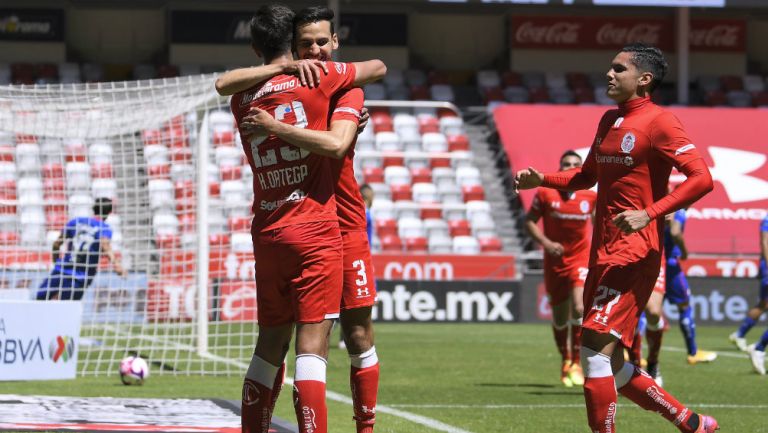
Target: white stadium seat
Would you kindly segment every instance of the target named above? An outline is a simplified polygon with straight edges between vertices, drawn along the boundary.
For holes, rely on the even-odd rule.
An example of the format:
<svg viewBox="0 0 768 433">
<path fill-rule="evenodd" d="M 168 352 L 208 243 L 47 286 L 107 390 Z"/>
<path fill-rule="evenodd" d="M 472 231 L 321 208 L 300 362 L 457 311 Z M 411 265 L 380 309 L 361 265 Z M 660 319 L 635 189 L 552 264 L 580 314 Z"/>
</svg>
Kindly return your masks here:
<svg viewBox="0 0 768 433">
<path fill-rule="evenodd" d="M 433 182 L 439 187 L 448 184 L 452 185 L 456 185 L 455 178 L 456 177 L 455 170 L 449 167 L 437 167 L 432 170 L 432 178 Z"/>
<path fill-rule="evenodd" d="M 230 204 L 241 204 L 245 202 L 245 186 L 240 180 L 233 180 L 221 182 L 220 189 L 221 197 L 226 208 Z"/>
<path fill-rule="evenodd" d="M 12 162 L 0 162 L 0 180 L 6 181 L 9 180 L 15 180 L 17 177 L 16 164 Z"/>
<path fill-rule="evenodd" d="M 439 197 L 437 192 L 437 188 L 434 184 L 430 183 L 421 182 L 413 184 L 412 191 L 413 201 L 420 203 L 435 203 L 439 202 Z"/>
<path fill-rule="evenodd" d="M 231 238 L 231 248 L 232 252 L 239 253 L 253 253 L 253 241 L 250 233 L 244 232 L 239 232 L 237 233 L 232 233 Z"/>
<path fill-rule="evenodd" d="M 480 247 L 478 241 L 474 237 L 470 236 L 457 236 L 453 238 L 453 253 L 471 255 L 480 253 Z"/>
<path fill-rule="evenodd" d="M 550 91 L 557 89 L 567 89 L 568 86 L 565 74 L 562 72 L 547 72 L 545 75 L 546 84 Z"/>
<path fill-rule="evenodd" d="M 153 216 L 153 227 L 155 234 L 159 236 L 168 235 L 177 235 L 179 232 L 179 220 L 175 215 L 171 214 L 157 214 Z"/>
<path fill-rule="evenodd" d="M 428 168 L 430 164 L 430 159 L 427 155 L 415 153 L 406 154 L 404 161 L 405 166 L 410 170 Z"/>
<path fill-rule="evenodd" d="M 463 125 L 463 121 L 460 117 L 454 116 L 446 116 L 439 119 L 439 123 L 441 132 L 447 136 L 463 134 L 464 132 Z"/>
<path fill-rule="evenodd" d="M 455 100 L 455 95 L 453 89 L 450 85 L 441 84 L 438 84 L 430 86 L 430 93 L 431 99 L 435 101 L 454 102 Z"/>
<path fill-rule="evenodd" d="M 388 89 L 391 88 L 403 86 L 405 82 L 405 77 L 404 79 L 403 71 L 398 69 L 388 68 L 387 73 L 384 78 L 383 81 L 384 84 Z"/>
<path fill-rule="evenodd" d="M 94 200 L 90 195 L 80 194 L 76 194 L 69 197 L 68 202 L 68 213 L 69 218 L 84 217 L 92 217 Z"/>
<path fill-rule="evenodd" d="M 410 69 L 403 72 L 403 74 L 405 81 L 408 86 L 424 86 L 427 82 L 427 77 L 424 71 L 417 69 Z"/>
<path fill-rule="evenodd" d="M 444 220 L 439 218 L 428 218 L 423 221 L 425 230 L 428 237 L 439 236 L 450 237 L 450 231 L 448 223 Z"/>
<path fill-rule="evenodd" d="M 449 254 L 453 252 L 453 242 L 450 236 L 443 235 L 439 234 L 440 235 L 430 236 L 428 238 L 428 244 L 429 252 L 433 254 Z"/>
<path fill-rule="evenodd" d="M 743 82 L 744 90 L 751 93 L 755 93 L 764 91 L 766 87 L 762 77 L 759 75 L 747 75 L 743 77 Z"/>
<path fill-rule="evenodd" d="M 404 152 L 420 152 L 422 149 L 422 137 L 418 130 L 414 131 L 409 129 L 406 129 L 398 133 Z"/>
<path fill-rule="evenodd" d="M 237 147 L 231 146 L 220 146 L 215 149 L 215 157 L 216 163 L 219 167 L 232 166 L 238 166 L 242 165 L 243 151 L 242 149 Z"/>
<path fill-rule="evenodd" d="M 186 180 L 194 180 L 196 176 L 196 169 L 193 165 L 187 164 L 171 164 L 171 177 L 173 181 Z"/>
<path fill-rule="evenodd" d="M 477 83 L 479 88 L 484 89 L 498 87 L 501 85 L 501 80 L 499 74 L 496 70 L 482 70 L 477 73 Z"/>
<path fill-rule="evenodd" d="M 410 172 L 406 167 L 400 166 L 389 166 L 384 169 L 384 174 L 385 182 L 390 185 L 394 185 L 411 184 L 411 176 Z"/>
<path fill-rule="evenodd" d="M 374 195 L 374 204 L 378 200 L 391 200 L 391 189 L 389 185 L 385 183 L 369 183 L 369 185 L 373 191 Z"/>
<path fill-rule="evenodd" d="M 412 201 L 402 200 L 394 203 L 395 214 L 398 219 L 406 217 L 416 218 L 420 218 L 420 206 L 416 203 Z"/>
<path fill-rule="evenodd" d="M 165 179 L 153 179 L 148 182 L 149 197 L 150 207 L 153 209 L 172 209 L 175 204 L 175 195 L 173 183 L 169 180 Z"/>
<path fill-rule="evenodd" d="M 496 236 L 495 227 L 496 229 L 495 223 L 489 214 L 478 214 L 470 220 L 471 229 L 474 236 L 479 239 Z"/>
<path fill-rule="evenodd" d="M 419 126 L 417 118 L 411 114 L 403 113 L 399 113 L 393 116 L 393 124 L 394 132 L 401 136 L 410 132 L 419 134 Z"/>
<path fill-rule="evenodd" d="M 423 223 L 421 219 L 412 217 L 402 217 L 398 219 L 398 234 L 400 238 L 404 239 L 408 238 L 421 237 L 425 237 L 426 233 L 424 229 Z"/>
<path fill-rule="evenodd" d="M 376 134 L 375 137 L 375 145 L 377 150 L 386 152 L 389 151 L 400 151 L 404 149 L 398 135 L 394 132 L 388 131 L 384 131 Z"/>
<path fill-rule="evenodd" d="M 529 91 L 525 87 L 519 86 L 510 86 L 503 89 L 504 98 L 507 102 L 514 103 L 526 103 L 530 100 L 530 95 Z"/>
<path fill-rule="evenodd" d="M 462 186 L 482 185 L 481 177 L 479 169 L 475 167 L 460 167 L 456 169 L 456 181 L 457 185 Z"/>
<path fill-rule="evenodd" d="M 20 173 L 39 173 L 41 165 L 40 147 L 37 144 L 27 143 L 16 144 L 16 156 L 15 160 L 17 168 Z"/>
<path fill-rule="evenodd" d="M 88 151 L 88 159 L 91 164 L 111 164 L 112 162 L 113 151 L 111 146 L 105 142 L 95 142 L 89 146 Z"/>
<path fill-rule="evenodd" d="M 473 200 L 466 203 L 466 219 L 472 221 L 476 216 L 484 214 L 490 216 L 491 214 L 491 207 L 489 202 L 482 200 Z"/>
<path fill-rule="evenodd" d="M 147 164 L 149 166 L 161 165 L 169 163 L 169 149 L 165 145 L 157 144 L 152 144 L 144 146 L 144 157 Z"/>
<path fill-rule="evenodd" d="M 451 221 L 462 220 L 466 219 L 466 206 L 462 203 L 445 203 L 444 201 L 443 206 L 442 215 L 444 220 Z"/>
<path fill-rule="evenodd" d="M 66 164 L 66 180 L 67 188 L 72 191 L 86 191 L 90 189 L 91 183 L 91 169 L 89 163 L 79 162 L 71 162 Z"/>
<path fill-rule="evenodd" d="M 395 219 L 395 213 L 394 206 L 391 200 L 385 198 L 381 198 L 375 197 L 371 207 L 370 211 L 374 220 L 381 219 Z"/>
<path fill-rule="evenodd" d="M 92 183 L 92 197 L 107 197 L 113 199 L 117 198 L 117 182 L 113 179 L 94 179 Z"/>
<path fill-rule="evenodd" d="M 453 183 L 439 183 L 437 187 L 438 194 L 441 202 L 445 204 L 452 203 L 463 203 L 463 197 L 461 188 L 457 185 Z"/>
<path fill-rule="evenodd" d="M 436 153 L 448 152 L 448 145 L 447 140 L 445 135 L 441 133 L 428 132 L 422 135 L 422 148 L 425 152 Z"/>
<path fill-rule="evenodd" d="M 234 131 L 234 120 L 231 113 L 227 111 L 221 110 L 210 111 L 208 119 L 209 123 L 209 129 L 211 132 L 222 131 Z"/>
</svg>

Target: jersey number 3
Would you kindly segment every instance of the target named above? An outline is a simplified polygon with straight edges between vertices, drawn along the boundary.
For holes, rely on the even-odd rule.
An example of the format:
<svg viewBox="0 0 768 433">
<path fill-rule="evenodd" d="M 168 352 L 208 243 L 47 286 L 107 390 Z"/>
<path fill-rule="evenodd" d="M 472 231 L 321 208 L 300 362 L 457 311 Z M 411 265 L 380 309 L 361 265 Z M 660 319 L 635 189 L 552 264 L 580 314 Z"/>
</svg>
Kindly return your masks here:
<svg viewBox="0 0 768 433">
<path fill-rule="evenodd" d="M 259 154 L 258 149 L 259 145 L 266 139 L 266 136 L 253 137 L 250 142 L 254 165 L 258 168 L 266 167 L 278 164 L 278 158 L 277 154 L 279 149 L 280 159 L 285 162 L 290 162 L 305 158 L 309 155 L 309 151 L 290 145 L 282 146 L 277 149 L 268 149 L 263 156 Z M 295 127 L 303 129 L 307 127 L 308 121 L 303 104 L 299 101 L 292 101 L 292 102 L 280 105 L 275 109 L 274 114 L 275 119 L 279 121 L 284 121 L 289 113 L 294 113 L 295 121 L 293 124 Z"/>
</svg>

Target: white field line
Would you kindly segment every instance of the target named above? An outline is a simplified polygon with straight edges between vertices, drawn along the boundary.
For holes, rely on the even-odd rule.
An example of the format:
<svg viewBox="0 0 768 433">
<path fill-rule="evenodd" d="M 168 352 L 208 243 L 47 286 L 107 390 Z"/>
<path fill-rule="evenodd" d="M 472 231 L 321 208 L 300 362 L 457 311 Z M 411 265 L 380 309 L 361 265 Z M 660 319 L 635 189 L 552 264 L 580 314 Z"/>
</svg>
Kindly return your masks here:
<svg viewBox="0 0 768 433">
<path fill-rule="evenodd" d="M 718 351 L 717 353 L 718 357 L 727 357 L 732 358 L 749 359 L 748 355 L 742 352 L 738 352 L 734 351 L 732 352 L 728 352 Z M 670 347 L 662 345 L 662 350 L 673 352 L 678 352 L 687 353 L 687 349 L 679 347 Z"/>
<path fill-rule="evenodd" d="M 483 405 L 461 404 L 394 404 L 388 406 L 396 408 L 444 409 L 572 409 L 585 409 L 585 404 L 493 404 Z M 691 404 L 687 406 L 698 408 L 744 409 L 752 409 L 759 410 L 768 409 L 768 405 L 764 404 L 750 405 L 728 404 L 713 404 L 703 403 L 701 404 Z M 634 407 L 640 409 L 640 407 L 633 404 L 619 404 L 619 407 Z"/>
</svg>

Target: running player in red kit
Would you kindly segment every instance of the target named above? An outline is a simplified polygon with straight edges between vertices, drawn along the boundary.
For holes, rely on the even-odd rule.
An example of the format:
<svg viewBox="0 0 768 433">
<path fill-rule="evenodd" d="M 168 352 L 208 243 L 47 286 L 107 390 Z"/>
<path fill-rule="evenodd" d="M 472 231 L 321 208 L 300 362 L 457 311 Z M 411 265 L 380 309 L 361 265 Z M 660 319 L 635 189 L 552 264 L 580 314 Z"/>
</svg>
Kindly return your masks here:
<svg viewBox="0 0 768 433">
<path fill-rule="evenodd" d="M 274 389 L 290 340 L 294 323 L 296 327 L 296 371 L 294 377 L 294 402 L 300 432 L 327 433 L 327 409 L 325 405 L 325 375 L 329 333 L 333 318 L 338 318 L 342 284 L 342 264 L 341 239 L 334 195 L 334 180 L 329 159 L 296 147 L 275 136 L 242 129 L 243 119 L 254 106 L 293 128 L 327 129 L 330 99 L 337 91 L 382 78 L 387 68 L 379 61 L 370 61 L 359 65 L 329 62 L 326 66 L 327 74 L 315 89 L 302 86 L 299 77 L 281 74 L 233 96 L 231 103 L 247 157 L 254 173 L 254 217 L 252 231 L 256 264 L 259 333 L 255 351 L 243 386 L 242 419 L 244 432 L 267 432 L 278 389 Z M 261 6 L 250 23 L 254 49 L 270 65 L 282 67 L 292 61 L 291 46 L 294 13 L 282 5 Z"/>
<path fill-rule="evenodd" d="M 358 122 L 363 108 L 364 96 L 360 88 L 338 91 L 331 102 L 331 117 L 328 132 L 296 128 L 278 121 L 266 112 L 254 107 L 244 119 L 241 128 L 259 128 L 305 150 L 333 158 L 330 162 L 335 183 L 334 189 L 343 248 L 343 291 L 341 305 L 340 321 L 350 359 L 350 385 L 352 390 L 354 415 L 358 433 L 373 432 L 379 375 L 379 361 L 374 344 L 371 311 L 376 296 L 373 269 L 367 232 L 366 206 L 354 176 L 353 161 Z M 331 60 L 333 49 L 338 48 L 338 38 L 333 29 L 334 12 L 325 6 L 304 8 L 294 18 L 294 47 L 300 59 Z M 230 71 L 222 75 L 218 83 L 221 93 L 246 87 L 263 72 L 262 67 Z M 312 86 L 324 79 L 322 74 L 316 75 L 313 70 L 305 70 Z"/>
<path fill-rule="evenodd" d="M 624 359 L 622 346 L 631 348 L 640 315 L 652 293 L 661 263 L 663 250 L 662 239 L 665 215 L 688 206 L 712 190 L 713 182 L 707 166 L 675 116 L 651 102 L 649 93 L 660 84 L 668 68 L 662 52 L 654 47 L 639 43 L 625 46 L 613 60 L 607 75 L 608 84 L 607 93 L 620 106 L 603 114 L 589 153 L 581 168 L 544 175 L 531 167 L 516 173 L 517 188 L 525 189 L 541 186 L 571 191 L 591 188 L 597 181 L 598 193 L 589 271 L 585 285 L 584 298 L 585 309 L 581 354 L 585 375 L 584 391 L 589 425 L 593 433 L 616 433 L 617 391 L 643 408 L 660 414 L 684 433 L 713 432 L 719 428 L 715 418 L 693 412 L 656 384 L 649 375 Z M 671 167 L 675 167 L 688 178 L 674 191 L 666 193 Z"/>
<path fill-rule="evenodd" d="M 532 238 L 544 248 L 544 281 L 552 312 L 552 325 L 554 338 L 562 359 L 560 380 L 566 387 L 581 386 L 584 382 L 583 372 L 580 362 L 580 341 L 583 310 L 582 298 L 589 257 L 589 223 L 593 214 L 596 197 L 595 191 L 587 190 L 569 192 L 539 187 L 526 218 L 526 227 Z M 582 159 L 576 152 L 569 150 L 560 157 L 560 171 L 582 166 Z M 540 230 L 537 223 L 543 217 L 544 232 Z"/>
</svg>

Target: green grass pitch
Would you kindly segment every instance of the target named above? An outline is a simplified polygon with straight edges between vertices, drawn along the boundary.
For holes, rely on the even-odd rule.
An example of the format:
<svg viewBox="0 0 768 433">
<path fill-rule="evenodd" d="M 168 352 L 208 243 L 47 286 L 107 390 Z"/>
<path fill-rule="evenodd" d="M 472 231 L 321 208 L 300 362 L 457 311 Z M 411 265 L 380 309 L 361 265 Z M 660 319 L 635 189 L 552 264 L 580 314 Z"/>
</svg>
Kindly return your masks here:
<svg viewBox="0 0 768 433">
<path fill-rule="evenodd" d="M 502 432 L 588 432 L 581 388 L 565 389 L 558 382 L 559 361 L 549 327 L 545 325 L 445 324 L 377 324 L 376 329 L 376 345 L 381 361 L 380 404 L 435 420 L 447 425 L 475 433 Z M 699 347 L 722 352 L 713 364 L 692 366 L 686 365 L 680 331 L 674 326 L 665 336 L 666 349 L 662 352 L 661 367 L 666 389 L 695 410 L 717 416 L 724 432 L 768 432 L 765 416 L 768 406 L 768 378 L 753 374 L 747 357 L 735 351 L 727 340 L 730 328 L 698 327 Z M 241 377 L 166 376 L 152 376 L 143 387 L 127 387 L 120 384 L 118 377 L 85 377 L 69 381 L 0 383 L 0 393 L 91 396 L 239 399 Z M 620 398 L 616 429 L 621 433 L 676 432 L 676 428 L 657 415 L 635 407 L 628 400 Z M 345 351 L 333 348 L 329 357 L 328 389 L 348 396 L 348 362 Z M 378 413 L 376 431 L 380 433 L 422 433 L 438 431 L 391 414 Z M 329 401 L 329 431 L 336 433 L 354 433 L 351 407 L 343 403 Z M 290 387 L 285 387 L 275 413 L 284 419 L 293 420 Z M 334 347 L 339 333 L 334 333 Z M 752 339 L 761 331 L 756 329 Z"/>
</svg>

